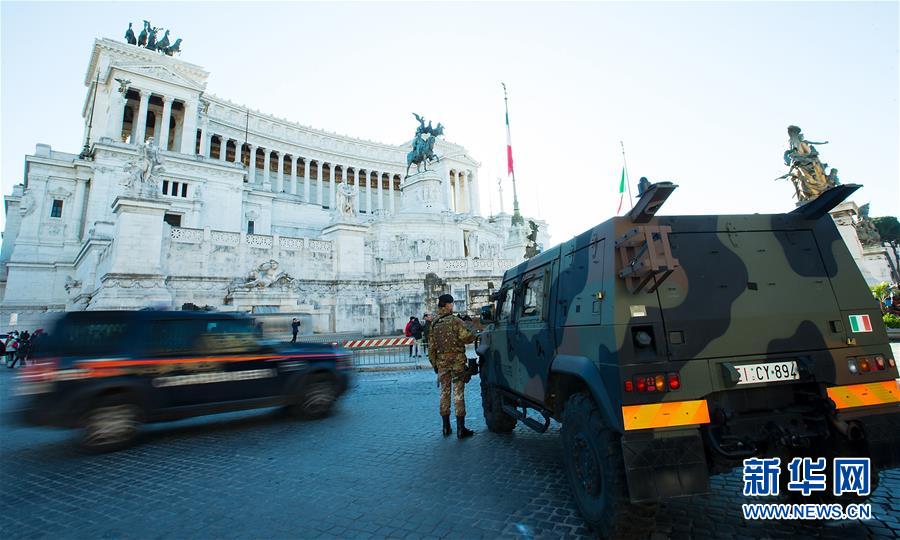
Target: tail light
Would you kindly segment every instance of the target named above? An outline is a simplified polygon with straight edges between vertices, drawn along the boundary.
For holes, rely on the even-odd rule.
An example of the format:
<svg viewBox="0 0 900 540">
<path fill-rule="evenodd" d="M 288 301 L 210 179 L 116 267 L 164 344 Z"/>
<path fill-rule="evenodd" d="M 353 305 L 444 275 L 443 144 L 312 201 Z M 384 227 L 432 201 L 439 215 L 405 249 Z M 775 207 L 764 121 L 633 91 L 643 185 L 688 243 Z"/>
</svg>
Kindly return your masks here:
<svg viewBox="0 0 900 540">
<path fill-rule="evenodd" d="M 680 381 L 678 373 L 670 373 L 668 376 L 668 385 L 670 390 L 678 390 L 680 387 Z"/>
<path fill-rule="evenodd" d="M 655 384 L 656 390 L 662 392 L 666 390 L 666 388 L 665 379 L 663 375 L 660 374 L 655 376 Z"/>
<path fill-rule="evenodd" d="M 851 374 L 860 374 L 885 370 L 886 366 L 893 368 L 895 364 L 894 358 L 886 358 L 882 355 L 876 355 L 874 356 L 864 356 L 857 358 L 850 357 L 847 360 L 848 369 Z"/>
<path fill-rule="evenodd" d="M 624 388 L 626 392 L 635 392 L 639 393 L 650 392 L 664 392 L 678 390 L 680 387 L 680 376 L 676 373 L 669 373 L 667 374 L 641 375 L 624 381 Z"/>
<path fill-rule="evenodd" d="M 640 392 L 645 392 L 647 389 L 646 383 L 646 379 L 643 377 L 639 377 L 635 378 L 635 386 L 637 391 Z"/>
</svg>

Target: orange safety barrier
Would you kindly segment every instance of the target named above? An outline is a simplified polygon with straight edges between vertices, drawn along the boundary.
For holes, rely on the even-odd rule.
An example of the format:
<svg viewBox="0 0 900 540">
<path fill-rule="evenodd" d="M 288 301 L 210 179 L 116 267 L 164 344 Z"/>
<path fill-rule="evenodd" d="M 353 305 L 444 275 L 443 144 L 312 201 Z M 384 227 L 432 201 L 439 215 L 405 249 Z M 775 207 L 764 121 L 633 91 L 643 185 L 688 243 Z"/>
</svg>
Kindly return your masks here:
<svg viewBox="0 0 900 540">
<path fill-rule="evenodd" d="M 706 400 L 668 402 L 642 405 L 622 406 L 624 430 L 631 430 L 657 428 L 709 423 L 710 419 Z"/>
<path fill-rule="evenodd" d="M 896 380 L 885 381 L 827 388 L 827 393 L 838 409 L 895 403 L 900 403 L 900 389 Z"/>
<path fill-rule="evenodd" d="M 353 340 L 347 340 L 343 342 L 343 346 L 348 349 L 353 348 L 368 348 L 387 347 L 406 346 L 413 345 L 416 340 L 412 337 L 397 337 L 393 338 L 380 338 Z"/>
</svg>

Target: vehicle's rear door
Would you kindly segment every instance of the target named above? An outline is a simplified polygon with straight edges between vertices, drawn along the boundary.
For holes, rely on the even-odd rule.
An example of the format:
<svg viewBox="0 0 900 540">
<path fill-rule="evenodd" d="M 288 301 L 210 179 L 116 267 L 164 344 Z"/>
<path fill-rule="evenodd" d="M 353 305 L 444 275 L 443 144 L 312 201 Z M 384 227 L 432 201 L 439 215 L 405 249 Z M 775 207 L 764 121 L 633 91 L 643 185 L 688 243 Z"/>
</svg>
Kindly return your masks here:
<svg viewBox="0 0 900 540">
<path fill-rule="evenodd" d="M 795 353 L 844 346 L 840 311 L 812 231 L 808 230 L 738 230 L 678 232 L 677 225 L 669 235 L 672 254 L 681 265 L 658 290 L 666 331 L 671 335 L 678 334 L 678 340 L 668 340 L 673 360 Z"/>
</svg>

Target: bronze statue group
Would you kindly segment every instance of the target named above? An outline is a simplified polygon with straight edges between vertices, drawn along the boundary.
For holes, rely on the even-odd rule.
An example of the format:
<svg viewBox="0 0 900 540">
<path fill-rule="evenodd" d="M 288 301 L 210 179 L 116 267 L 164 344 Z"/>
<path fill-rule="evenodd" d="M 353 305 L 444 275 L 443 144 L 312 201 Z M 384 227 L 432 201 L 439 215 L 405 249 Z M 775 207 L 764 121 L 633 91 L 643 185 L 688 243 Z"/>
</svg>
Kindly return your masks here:
<svg viewBox="0 0 900 540">
<path fill-rule="evenodd" d="M 166 29 L 162 38 L 157 41 L 158 32 L 164 29 L 150 25 L 149 21 L 143 20 L 144 26 L 140 34 L 136 37 L 130 22 L 125 34 L 125 39 L 129 44 L 134 45 L 162 53 L 172 57 L 175 53 L 180 52 L 181 38 L 176 39 L 173 43 L 170 43 L 169 36 L 170 31 Z"/>
</svg>

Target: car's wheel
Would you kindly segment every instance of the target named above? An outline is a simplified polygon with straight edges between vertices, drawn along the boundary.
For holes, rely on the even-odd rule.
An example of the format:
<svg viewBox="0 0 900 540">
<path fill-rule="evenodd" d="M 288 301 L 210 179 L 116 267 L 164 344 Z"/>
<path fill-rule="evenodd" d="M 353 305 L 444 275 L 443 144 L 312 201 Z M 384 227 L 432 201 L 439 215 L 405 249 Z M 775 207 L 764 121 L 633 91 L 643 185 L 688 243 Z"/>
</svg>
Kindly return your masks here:
<svg viewBox="0 0 900 540">
<path fill-rule="evenodd" d="M 637 534 L 652 529 L 655 505 L 634 505 L 630 503 L 619 435 L 604 425 L 600 411 L 591 397 L 583 393 L 576 393 L 569 398 L 563 411 L 561 433 L 564 466 L 579 509 L 585 522 L 603 538 L 617 538 L 625 534 Z"/>
<path fill-rule="evenodd" d="M 480 383 L 484 418 L 489 431 L 497 433 L 508 433 L 514 430 L 516 426 L 517 420 L 502 410 L 502 401 L 500 393 L 489 380 L 489 375 L 485 372 L 483 363 Z"/>
<path fill-rule="evenodd" d="M 338 395 L 336 383 L 330 375 L 321 374 L 312 376 L 305 384 L 301 385 L 298 392 L 294 398 L 294 402 L 291 407 L 291 413 L 295 416 L 310 419 L 321 418 L 330 414 Z"/>
<path fill-rule="evenodd" d="M 107 452 L 122 449 L 134 443 L 139 435 L 141 422 L 141 408 L 133 400 L 126 396 L 109 396 L 97 400 L 85 413 L 82 419 L 82 429 L 80 441 L 80 446 L 86 450 L 93 452 Z"/>
</svg>

